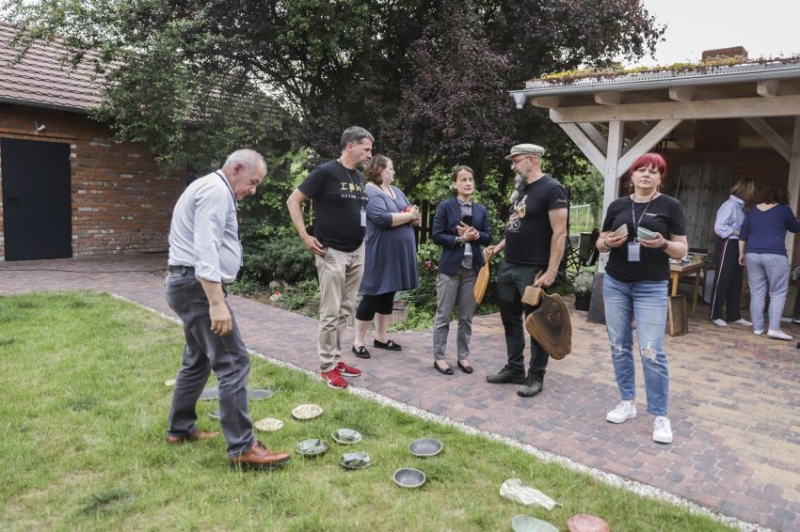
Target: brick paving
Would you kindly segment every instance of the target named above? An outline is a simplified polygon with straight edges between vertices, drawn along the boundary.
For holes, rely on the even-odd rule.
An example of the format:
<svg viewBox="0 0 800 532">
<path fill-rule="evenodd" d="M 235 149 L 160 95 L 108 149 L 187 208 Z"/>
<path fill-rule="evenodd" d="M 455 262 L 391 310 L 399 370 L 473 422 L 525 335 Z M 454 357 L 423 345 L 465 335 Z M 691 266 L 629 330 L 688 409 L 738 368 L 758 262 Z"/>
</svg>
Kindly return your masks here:
<svg viewBox="0 0 800 532">
<path fill-rule="evenodd" d="M 605 414 L 618 400 L 604 326 L 586 322 L 586 313 L 573 311 L 573 353 L 562 361 L 550 361 L 543 394 L 529 400 L 517 397 L 514 385 L 489 385 L 483 377 L 505 364 L 504 338 L 498 314 L 476 317 L 472 342 L 474 374 L 442 375 L 434 370 L 430 331 L 402 332 L 392 337 L 405 347 L 399 354 L 371 348 L 373 359 L 361 360 L 346 353 L 346 360 L 366 372 L 352 384 L 387 397 L 491 433 L 501 435 L 599 470 L 649 485 L 725 515 L 774 530 L 800 531 L 800 351 L 791 343 L 754 336 L 749 330 L 733 325 L 720 330 L 706 318 L 708 307 L 701 306 L 686 336 L 666 339 L 671 372 L 670 413 L 675 439 L 672 445 L 658 445 L 651 440 L 651 416 L 646 413 L 640 364 L 637 371 L 639 417 L 619 426 L 605 422 Z M 171 316 L 163 295 L 164 253 L 150 255 L 42 261 L 0 262 L 0 295 L 42 291 L 89 289 L 114 293 Z M 231 302 L 250 349 L 307 370 L 316 370 L 316 320 L 234 296 Z M 450 330 L 449 361 L 455 366 L 454 331 Z M 800 327 L 790 324 L 784 330 L 800 338 Z M 352 329 L 347 332 L 344 344 L 348 350 L 352 340 Z"/>
</svg>

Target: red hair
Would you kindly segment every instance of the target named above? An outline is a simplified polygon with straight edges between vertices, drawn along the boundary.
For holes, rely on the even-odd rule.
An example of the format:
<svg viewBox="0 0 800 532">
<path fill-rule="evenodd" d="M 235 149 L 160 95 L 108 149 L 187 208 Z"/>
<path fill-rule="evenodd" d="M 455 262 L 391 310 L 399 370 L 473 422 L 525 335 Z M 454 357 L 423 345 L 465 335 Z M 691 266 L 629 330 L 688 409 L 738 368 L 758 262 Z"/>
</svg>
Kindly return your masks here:
<svg viewBox="0 0 800 532">
<path fill-rule="evenodd" d="M 663 178 L 667 171 L 667 166 L 663 156 L 657 153 L 651 153 L 653 152 L 644 154 L 637 158 L 631 166 L 629 172 L 629 177 L 636 169 L 653 167 L 658 170 L 662 178 Z"/>
</svg>

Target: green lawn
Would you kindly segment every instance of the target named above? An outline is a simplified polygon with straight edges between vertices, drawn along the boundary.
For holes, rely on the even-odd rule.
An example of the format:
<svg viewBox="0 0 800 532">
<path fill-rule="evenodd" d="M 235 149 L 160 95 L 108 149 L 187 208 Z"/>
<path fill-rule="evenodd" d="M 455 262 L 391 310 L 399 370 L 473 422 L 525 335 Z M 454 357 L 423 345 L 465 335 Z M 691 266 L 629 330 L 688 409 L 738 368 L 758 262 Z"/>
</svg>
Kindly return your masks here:
<svg viewBox="0 0 800 532">
<path fill-rule="evenodd" d="M 468 531 L 509 530 L 512 517 L 522 512 L 549 521 L 563 531 L 570 516 L 587 512 L 607 519 L 613 531 L 700 531 L 729 530 L 722 524 L 671 505 L 638 496 L 554 464 L 543 463 L 519 449 L 418 418 L 346 393 L 334 391 L 301 372 L 279 367 L 254 357 L 250 387 L 274 390 L 273 398 L 251 403 L 253 418 L 276 417 L 286 422 L 282 431 L 259 435 L 269 448 L 292 451 L 293 459 L 285 467 L 270 471 L 243 471 L 227 466 L 223 439 L 170 447 L 163 441 L 172 389 L 164 383 L 176 375 L 182 347 L 181 326 L 139 307 L 101 294 L 79 293 L 0 297 L 0 390 L 4 391 L 0 411 L 0 458 L 5 468 L 0 490 L 0 530 L 271 530 Z M 501 482 L 513 476 L 553 497 L 563 505 L 551 511 L 517 505 L 498 496 Z M 393 471 L 404 466 L 419 467 L 429 479 L 420 490 L 403 490 L 391 481 Z M 406 449 L 412 440 L 425 436 L 442 440 L 445 449 L 437 458 L 413 458 Z M 370 453 L 374 466 L 360 471 L 344 471 L 338 464 L 341 454 L 355 449 Z M 293 450 L 301 439 L 324 438 L 332 448 L 320 458 L 302 459 Z M 317 403 L 326 410 L 318 419 L 302 422 L 291 419 L 290 410 L 300 403 Z M 332 441 L 331 432 L 340 427 L 354 428 L 364 435 L 363 442 L 346 448 Z M 199 403 L 200 427 L 210 430 L 218 424 L 207 416 L 217 402 Z"/>
</svg>

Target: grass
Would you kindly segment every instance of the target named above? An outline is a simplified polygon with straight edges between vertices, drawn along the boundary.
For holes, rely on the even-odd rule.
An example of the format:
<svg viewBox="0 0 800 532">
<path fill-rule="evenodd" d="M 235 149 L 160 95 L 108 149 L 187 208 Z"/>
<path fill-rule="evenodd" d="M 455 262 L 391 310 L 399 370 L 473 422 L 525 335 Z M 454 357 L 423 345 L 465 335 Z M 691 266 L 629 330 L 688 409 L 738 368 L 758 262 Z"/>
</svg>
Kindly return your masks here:
<svg viewBox="0 0 800 532">
<path fill-rule="evenodd" d="M 163 442 L 172 390 L 164 382 L 176 375 L 182 347 L 182 329 L 177 324 L 134 305 L 92 292 L 0 297 L 0 355 L 4 368 L 0 378 L 3 400 L 0 404 L 0 459 L 5 467 L 0 490 L 0 530 L 281 530 L 470 531 L 509 530 L 511 517 L 522 512 L 548 521 L 565 531 L 568 518 L 581 512 L 603 516 L 614 531 L 705 531 L 728 530 L 723 524 L 666 503 L 644 498 L 551 463 L 543 463 L 517 448 L 410 415 L 347 393 L 332 391 L 305 373 L 277 366 L 253 357 L 250 387 L 274 390 L 273 398 L 251 403 L 252 418 L 276 417 L 285 421 L 284 430 L 260 436 L 271 449 L 292 450 L 301 439 L 324 438 L 332 448 L 320 458 L 304 459 L 296 455 L 285 467 L 272 471 L 244 471 L 228 467 L 222 438 L 172 447 Z M 515 476 L 564 504 L 553 510 L 520 506 L 498 496 L 502 481 Z M 390 478 L 397 467 L 419 467 L 429 479 L 420 490 L 405 490 L 394 485 Z M 436 458 L 420 459 L 410 456 L 407 447 L 412 440 L 425 436 L 442 440 L 445 450 Z M 373 466 L 361 471 L 345 471 L 337 464 L 342 452 L 362 450 L 371 454 Z M 319 403 L 326 411 L 319 418 L 305 422 L 294 421 L 289 413 L 298 403 Z M 336 444 L 329 435 L 341 426 L 356 429 L 364 435 L 362 443 L 347 447 Z M 207 416 L 217 402 L 199 402 L 200 427 L 211 430 L 217 424 Z"/>
</svg>

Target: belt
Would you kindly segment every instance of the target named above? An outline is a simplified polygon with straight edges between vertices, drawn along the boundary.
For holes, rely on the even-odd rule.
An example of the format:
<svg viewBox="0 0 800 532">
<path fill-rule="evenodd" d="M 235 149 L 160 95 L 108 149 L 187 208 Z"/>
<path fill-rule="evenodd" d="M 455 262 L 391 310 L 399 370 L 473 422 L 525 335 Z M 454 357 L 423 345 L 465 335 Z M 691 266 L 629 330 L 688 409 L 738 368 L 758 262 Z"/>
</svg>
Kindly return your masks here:
<svg viewBox="0 0 800 532">
<path fill-rule="evenodd" d="M 171 273 L 182 274 L 180 275 L 194 274 L 194 267 L 182 265 L 168 265 L 168 272 Z"/>
</svg>

